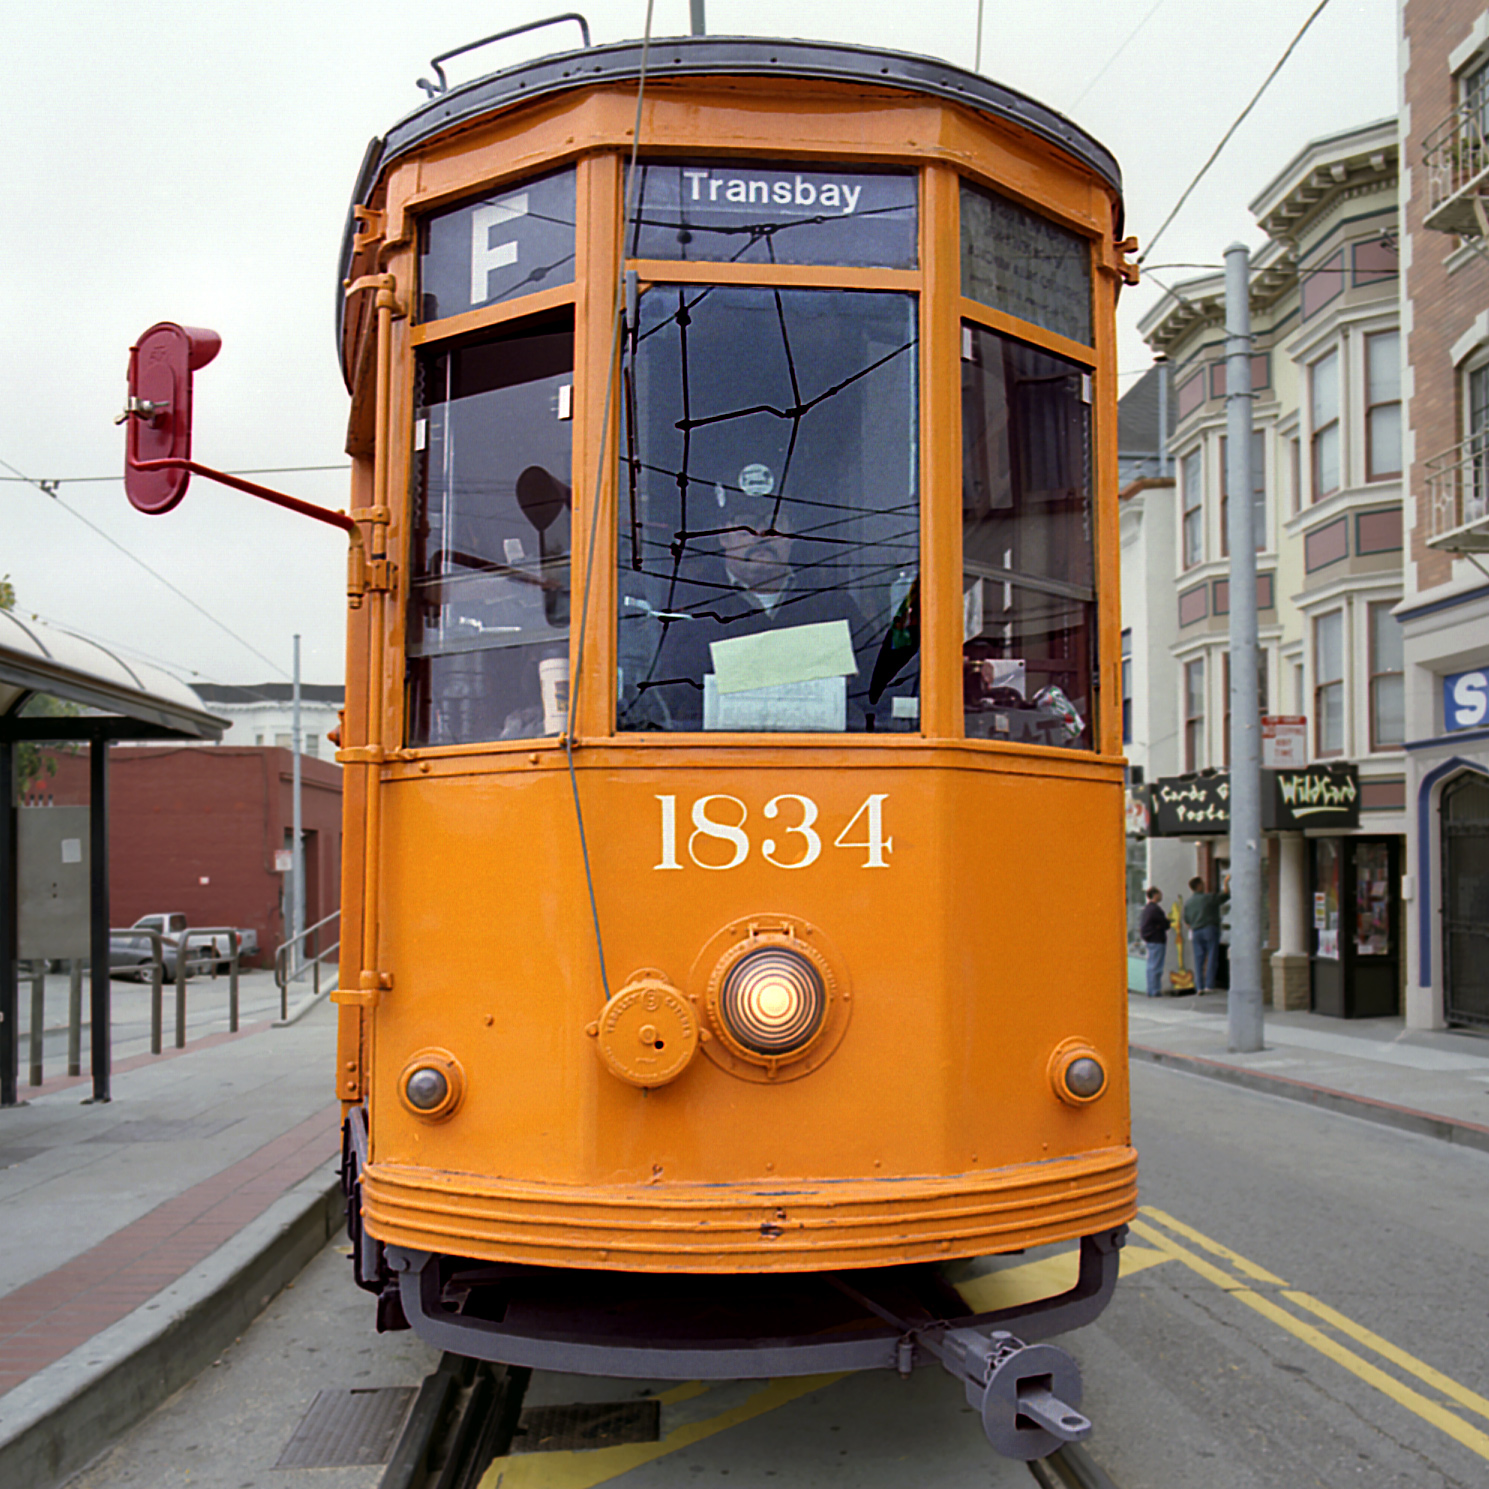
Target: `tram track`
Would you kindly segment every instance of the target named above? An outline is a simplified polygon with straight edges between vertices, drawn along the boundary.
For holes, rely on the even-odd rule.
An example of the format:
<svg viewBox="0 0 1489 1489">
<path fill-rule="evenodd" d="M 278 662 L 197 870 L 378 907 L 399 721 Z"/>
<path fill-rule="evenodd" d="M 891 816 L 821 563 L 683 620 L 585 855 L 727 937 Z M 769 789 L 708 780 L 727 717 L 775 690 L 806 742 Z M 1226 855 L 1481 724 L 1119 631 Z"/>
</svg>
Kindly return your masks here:
<svg viewBox="0 0 1489 1489">
<path fill-rule="evenodd" d="M 447 1352 L 421 1384 L 379 1483 L 379 1489 L 476 1489 L 494 1461 L 509 1454 L 518 1435 L 531 1370 L 476 1361 Z M 1068 1444 L 1045 1458 L 1026 1465 L 1039 1489 L 1119 1489 L 1099 1463 L 1079 1444 Z"/>
</svg>

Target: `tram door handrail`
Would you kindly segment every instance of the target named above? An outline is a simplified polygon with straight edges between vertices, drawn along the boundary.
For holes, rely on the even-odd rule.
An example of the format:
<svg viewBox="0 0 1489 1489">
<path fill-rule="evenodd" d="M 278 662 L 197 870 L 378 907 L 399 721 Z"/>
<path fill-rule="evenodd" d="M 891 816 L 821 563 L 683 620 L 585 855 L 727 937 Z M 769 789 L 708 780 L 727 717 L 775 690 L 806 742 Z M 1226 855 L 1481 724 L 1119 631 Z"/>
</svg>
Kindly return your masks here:
<svg viewBox="0 0 1489 1489">
<path fill-rule="evenodd" d="M 432 99 L 448 92 L 449 84 L 441 63 L 490 44 L 535 30 L 569 21 L 576 22 L 580 28 L 583 48 L 589 49 L 592 44 L 588 21 L 579 12 L 567 12 L 522 24 L 448 51 L 433 58 L 430 64 L 438 79 L 437 84 L 421 78 L 416 84 Z"/>
<path fill-rule="evenodd" d="M 325 960 L 339 952 L 339 937 L 328 945 L 322 945 L 320 931 L 341 916 L 339 907 L 301 932 L 290 937 L 276 948 L 274 959 L 274 979 L 280 991 L 281 1019 L 288 1017 L 288 985 L 310 972 L 313 976 L 314 997 L 320 997 L 321 970 Z M 307 959 L 307 944 L 313 936 L 315 943 Z"/>
</svg>

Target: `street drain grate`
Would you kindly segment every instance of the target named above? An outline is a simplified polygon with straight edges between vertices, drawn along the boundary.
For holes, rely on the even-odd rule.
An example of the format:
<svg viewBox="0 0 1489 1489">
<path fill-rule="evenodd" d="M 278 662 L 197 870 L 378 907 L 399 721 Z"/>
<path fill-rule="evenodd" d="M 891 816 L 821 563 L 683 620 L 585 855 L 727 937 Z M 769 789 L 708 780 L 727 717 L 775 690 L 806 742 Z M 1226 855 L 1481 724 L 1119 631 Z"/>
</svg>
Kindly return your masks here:
<svg viewBox="0 0 1489 1489">
<path fill-rule="evenodd" d="M 660 1403 L 656 1398 L 617 1403 L 584 1402 L 566 1405 L 533 1407 L 523 1411 L 510 1450 L 513 1454 L 592 1449 L 635 1443 L 656 1442 L 660 1437 Z"/>
<path fill-rule="evenodd" d="M 386 1464 L 416 1388 L 412 1386 L 320 1391 L 274 1465 L 275 1469 L 295 1469 Z"/>
</svg>

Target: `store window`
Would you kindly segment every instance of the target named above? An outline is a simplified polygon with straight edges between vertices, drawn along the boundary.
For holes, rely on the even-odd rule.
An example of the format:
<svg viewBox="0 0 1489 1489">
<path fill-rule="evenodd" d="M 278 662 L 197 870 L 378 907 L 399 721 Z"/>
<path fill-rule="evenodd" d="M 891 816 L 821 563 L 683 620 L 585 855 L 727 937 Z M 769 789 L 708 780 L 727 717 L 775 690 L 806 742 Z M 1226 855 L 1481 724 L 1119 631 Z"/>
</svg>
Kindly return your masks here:
<svg viewBox="0 0 1489 1489">
<path fill-rule="evenodd" d="M 1337 348 L 1313 364 L 1309 370 L 1311 425 L 1311 496 L 1315 503 L 1336 492 L 1341 486 L 1341 450 L 1339 396 L 1339 354 Z"/>
<path fill-rule="evenodd" d="M 1366 370 L 1366 442 L 1367 480 L 1377 480 L 1399 477 L 1402 471 L 1401 407 L 1400 396 L 1400 337 L 1397 331 L 1368 334 L 1364 339 Z"/>
<path fill-rule="evenodd" d="M 414 746 L 535 738 L 562 733 L 567 699 L 573 354 L 572 311 L 537 322 L 524 322 L 470 342 L 425 353 L 416 361 L 413 502 L 407 642 L 407 742 Z"/>
<path fill-rule="evenodd" d="M 1203 657 L 1185 663 L 1183 671 L 1183 722 L 1184 768 L 1187 773 L 1199 770 L 1204 762 L 1205 698 L 1205 669 Z"/>
<path fill-rule="evenodd" d="M 1265 444 L 1265 431 L 1253 430 L 1251 438 L 1252 520 L 1254 548 L 1259 552 L 1267 550 Z M 1220 443 L 1221 471 L 1221 556 L 1229 556 L 1228 438 L 1222 435 Z"/>
<path fill-rule="evenodd" d="M 1404 742 L 1404 658 L 1401 625 L 1393 614 L 1394 602 L 1387 601 L 1369 605 L 1370 647 L 1370 714 L 1371 748 L 1377 750 L 1397 748 Z"/>
<path fill-rule="evenodd" d="M 1082 749 L 1094 748 L 1096 634 L 1091 378 L 1086 368 L 980 326 L 963 327 L 963 659 L 964 725 L 969 737 Z"/>
<path fill-rule="evenodd" d="M 838 732 L 919 730 L 919 535 L 916 299 L 899 293 L 662 283 L 644 290 L 622 365 L 623 414 L 618 522 L 618 729 L 629 731 Z"/>
<path fill-rule="evenodd" d="M 1317 757 L 1337 756 L 1344 752 L 1344 735 L 1343 612 L 1337 610 L 1319 616 L 1315 621 L 1314 640 L 1314 691 L 1315 753 Z"/>
<path fill-rule="evenodd" d="M 1341 852 L 1339 840 L 1332 838 L 1313 839 L 1313 879 L 1314 893 L 1313 916 L 1313 956 L 1328 961 L 1341 961 L 1340 935 L 1341 923 Z"/>
<path fill-rule="evenodd" d="M 1181 469 L 1182 529 L 1181 535 L 1183 568 L 1194 567 L 1203 561 L 1204 545 L 1203 514 L 1202 447 L 1197 447 L 1182 458 Z"/>
</svg>

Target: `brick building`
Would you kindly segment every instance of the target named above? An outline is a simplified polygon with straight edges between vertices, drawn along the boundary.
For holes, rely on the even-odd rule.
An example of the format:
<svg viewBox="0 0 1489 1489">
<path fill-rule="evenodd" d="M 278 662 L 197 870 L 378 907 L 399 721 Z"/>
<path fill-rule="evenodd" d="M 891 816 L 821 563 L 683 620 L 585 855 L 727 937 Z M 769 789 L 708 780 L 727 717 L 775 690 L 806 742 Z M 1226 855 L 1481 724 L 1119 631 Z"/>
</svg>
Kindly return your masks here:
<svg viewBox="0 0 1489 1489">
<path fill-rule="evenodd" d="M 182 746 L 111 747 L 109 831 L 112 924 L 123 927 L 146 913 L 182 911 L 191 925 L 231 925 L 256 929 L 265 964 L 284 937 L 286 875 L 276 869 L 276 852 L 291 846 L 293 757 L 287 749 L 220 746 L 209 748 Z M 302 759 L 302 817 L 306 870 L 306 925 L 315 923 L 340 905 L 341 767 L 314 759 Z M 85 804 L 88 798 L 87 757 L 51 751 L 57 770 L 34 781 L 22 807 Z"/>
<path fill-rule="evenodd" d="M 1489 570 L 1480 556 L 1489 551 L 1489 12 L 1476 0 L 1404 0 L 1401 6 L 1402 324 L 1406 334 L 1406 424 L 1408 537 L 1399 614 L 1404 636 L 1408 830 L 1406 863 L 1407 1023 L 1420 1028 L 1452 1023 L 1489 1027 Z"/>
</svg>

